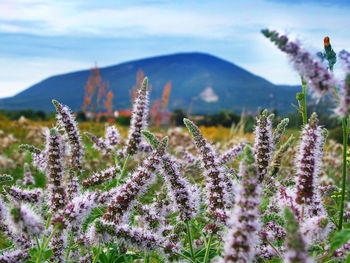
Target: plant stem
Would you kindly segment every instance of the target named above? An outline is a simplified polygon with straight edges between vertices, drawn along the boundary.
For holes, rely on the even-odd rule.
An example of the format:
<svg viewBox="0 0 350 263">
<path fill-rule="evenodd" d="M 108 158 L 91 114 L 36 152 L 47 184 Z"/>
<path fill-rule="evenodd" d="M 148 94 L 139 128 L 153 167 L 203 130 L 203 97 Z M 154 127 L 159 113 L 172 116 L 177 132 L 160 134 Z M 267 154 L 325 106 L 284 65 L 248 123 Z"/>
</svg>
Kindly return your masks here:
<svg viewBox="0 0 350 263">
<path fill-rule="evenodd" d="M 49 228 L 52 216 L 53 215 L 49 214 L 47 220 L 45 224 L 45 229 L 48 229 Z"/>
<path fill-rule="evenodd" d="M 42 253 L 45 252 L 46 249 L 49 243 L 52 238 L 56 233 L 58 229 L 56 226 L 45 241 L 44 237 L 43 240 L 42 244 L 39 248 L 39 255 L 36 260 L 36 263 L 41 263 Z"/>
<path fill-rule="evenodd" d="M 347 175 L 347 154 L 348 136 L 348 132 L 347 119 L 343 117 L 342 121 L 343 139 L 343 156 L 342 175 L 342 183 L 341 202 L 340 212 L 338 228 L 339 232 L 342 229 L 343 223 L 344 210 L 345 194 L 346 183 Z"/>
<path fill-rule="evenodd" d="M 131 155 L 129 154 L 128 154 L 124 162 L 121 173 L 120 178 L 121 179 L 123 179 L 126 173 L 126 170 L 129 159 Z"/>
<path fill-rule="evenodd" d="M 306 90 L 307 84 L 303 78 L 302 79 L 302 103 L 301 101 L 302 111 L 303 125 L 306 125 L 307 123 L 307 105 Z"/>
<path fill-rule="evenodd" d="M 192 242 L 193 244 L 193 240 L 190 226 L 188 221 L 186 221 L 186 225 L 188 237 L 189 244 L 191 256 L 191 257 L 195 262 L 194 252 Z"/>
<path fill-rule="evenodd" d="M 120 166 L 121 165 L 120 161 L 120 157 L 116 154 L 115 153 L 114 159 L 115 165 L 119 165 Z"/>
<path fill-rule="evenodd" d="M 209 241 L 207 243 L 205 254 L 204 260 L 203 263 L 207 263 L 208 262 L 209 254 L 210 249 L 213 235 L 213 233 L 211 233 L 209 237 Z"/>
<path fill-rule="evenodd" d="M 195 263 L 192 259 L 186 256 L 179 252 L 173 251 L 174 254 L 187 260 L 192 263 Z M 165 248 L 162 246 L 158 246 L 163 249 Z"/>
<path fill-rule="evenodd" d="M 150 258 L 148 253 L 146 253 L 144 261 L 145 263 L 149 263 L 150 261 L 149 260 Z"/>
<path fill-rule="evenodd" d="M 99 246 L 98 244 L 98 249 L 96 255 L 95 253 L 94 258 L 92 263 L 96 263 L 99 257 L 100 252 L 101 248 L 100 244 Z"/>
<path fill-rule="evenodd" d="M 274 246 L 267 238 L 266 241 L 276 253 L 279 257 L 279 258 L 283 259 L 282 255 L 281 255 L 275 246 Z"/>
</svg>

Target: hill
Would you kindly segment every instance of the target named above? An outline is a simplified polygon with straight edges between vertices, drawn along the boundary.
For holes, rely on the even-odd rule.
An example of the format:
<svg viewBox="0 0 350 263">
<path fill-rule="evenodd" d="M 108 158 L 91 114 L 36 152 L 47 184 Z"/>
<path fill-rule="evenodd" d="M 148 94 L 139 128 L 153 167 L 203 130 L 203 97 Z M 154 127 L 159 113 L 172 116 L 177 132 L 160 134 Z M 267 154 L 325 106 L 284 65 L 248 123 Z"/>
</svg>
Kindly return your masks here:
<svg viewBox="0 0 350 263">
<path fill-rule="evenodd" d="M 295 93 L 300 89 L 296 86 L 279 86 L 251 73 L 232 63 L 211 55 L 202 53 L 180 53 L 143 59 L 106 67 L 100 69 L 102 78 L 108 81 L 114 95 L 114 109 L 125 109 L 130 107 L 130 99 L 129 92 L 135 81 L 136 72 L 141 69 L 149 78 L 152 86 L 151 101 L 161 97 L 164 85 L 170 80 L 173 88 L 170 95 L 169 108 L 174 109 L 181 108 L 187 110 L 192 102 L 192 112 L 197 114 L 212 113 L 225 108 L 239 112 L 243 109 L 250 111 L 255 111 L 262 108 L 275 109 L 282 113 L 293 111 L 291 104 L 295 102 Z M 51 99 L 56 99 L 76 110 L 81 109 L 84 93 L 84 87 L 91 70 L 83 70 L 50 77 L 34 85 L 12 97 L 0 99 L 0 108 L 9 110 L 20 109 L 28 109 L 43 110 L 49 112 L 53 110 Z"/>
</svg>

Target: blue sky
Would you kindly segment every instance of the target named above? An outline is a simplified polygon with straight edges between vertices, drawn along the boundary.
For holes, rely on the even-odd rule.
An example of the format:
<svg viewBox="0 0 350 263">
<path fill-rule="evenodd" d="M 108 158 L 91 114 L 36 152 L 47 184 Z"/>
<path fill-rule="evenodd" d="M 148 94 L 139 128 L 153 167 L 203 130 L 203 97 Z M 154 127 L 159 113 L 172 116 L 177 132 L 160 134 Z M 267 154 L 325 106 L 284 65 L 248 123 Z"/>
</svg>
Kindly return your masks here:
<svg viewBox="0 0 350 263">
<path fill-rule="evenodd" d="M 330 35 L 335 50 L 350 49 L 350 38 L 348 28 L 350 24 L 350 0 L 327 1 L 277 0 L 196 0 L 134 0 L 123 1 L 113 0 L 0 0 L 0 97 L 11 96 L 49 76 L 90 67 L 96 62 L 101 67 L 135 59 L 170 53 L 198 51 L 212 54 L 230 61 L 277 84 L 298 84 L 298 77 L 289 65 L 284 55 L 280 52 L 260 34 L 260 29 L 268 27 L 287 33 L 303 42 L 305 46 L 316 52 L 322 48 L 322 40 L 325 35 Z"/>
</svg>

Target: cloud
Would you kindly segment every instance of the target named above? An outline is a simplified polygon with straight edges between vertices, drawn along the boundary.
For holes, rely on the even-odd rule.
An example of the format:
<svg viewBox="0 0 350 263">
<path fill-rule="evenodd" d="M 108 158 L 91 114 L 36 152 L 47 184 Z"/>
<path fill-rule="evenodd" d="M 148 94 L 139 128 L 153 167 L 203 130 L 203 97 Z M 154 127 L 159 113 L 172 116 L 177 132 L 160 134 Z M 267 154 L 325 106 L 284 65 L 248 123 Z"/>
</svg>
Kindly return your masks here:
<svg viewBox="0 0 350 263">
<path fill-rule="evenodd" d="M 237 34 L 248 33 L 260 26 L 272 26 L 290 30 L 297 29 L 299 33 L 301 28 L 304 32 L 317 31 L 338 31 L 349 21 L 348 12 L 342 7 L 338 5 L 333 6 L 323 5 L 310 1 L 299 4 L 292 4 L 288 1 L 265 1 L 261 0 L 245 1 L 205 1 L 201 2 L 189 1 L 186 5 L 179 1 L 151 2 L 151 5 L 146 1 L 138 1 L 134 4 L 114 5 L 103 5 L 90 7 L 92 1 L 71 1 L 63 0 L 59 1 L 45 0 L 5 0 L 0 3 L 0 31 L 5 32 L 18 32 L 37 35 L 58 36 L 74 35 L 85 36 L 114 37 L 167 36 L 187 36 L 207 38 L 219 38 L 232 37 Z M 29 28 L 24 22 L 33 23 Z M 21 25 L 15 24 L 22 21 Z"/>
</svg>

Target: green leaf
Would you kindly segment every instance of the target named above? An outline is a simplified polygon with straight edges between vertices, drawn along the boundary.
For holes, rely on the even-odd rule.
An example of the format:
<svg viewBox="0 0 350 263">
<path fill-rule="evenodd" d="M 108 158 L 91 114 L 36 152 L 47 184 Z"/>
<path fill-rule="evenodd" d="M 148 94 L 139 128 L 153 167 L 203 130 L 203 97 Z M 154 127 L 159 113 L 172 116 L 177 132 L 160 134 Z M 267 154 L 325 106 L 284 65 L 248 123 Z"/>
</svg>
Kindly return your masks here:
<svg viewBox="0 0 350 263">
<path fill-rule="evenodd" d="M 29 254 L 31 257 L 35 257 L 38 253 L 38 250 L 35 246 L 34 248 L 30 248 L 29 250 Z"/>
<path fill-rule="evenodd" d="M 332 254 L 333 252 L 339 248 L 348 241 L 350 240 L 350 229 L 344 229 L 339 232 L 335 234 L 331 241 L 330 253 Z"/>
<path fill-rule="evenodd" d="M 45 260 L 48 260 L 52 255 L 53 251 L 50 249 L 49 249 L 45 251 L 43 255 L 43 259 Z"/>
<path fill-rule="evenodd" d="M 270 263 L 282 263 L 282 259 L 278 258 L 274 258 L 268 261 Z"/>
<path fill-rule="evenodd" d="M 349 254 L 346 259 L 344 263 L 350 263 L 350 254 Z"/>
</svg>

